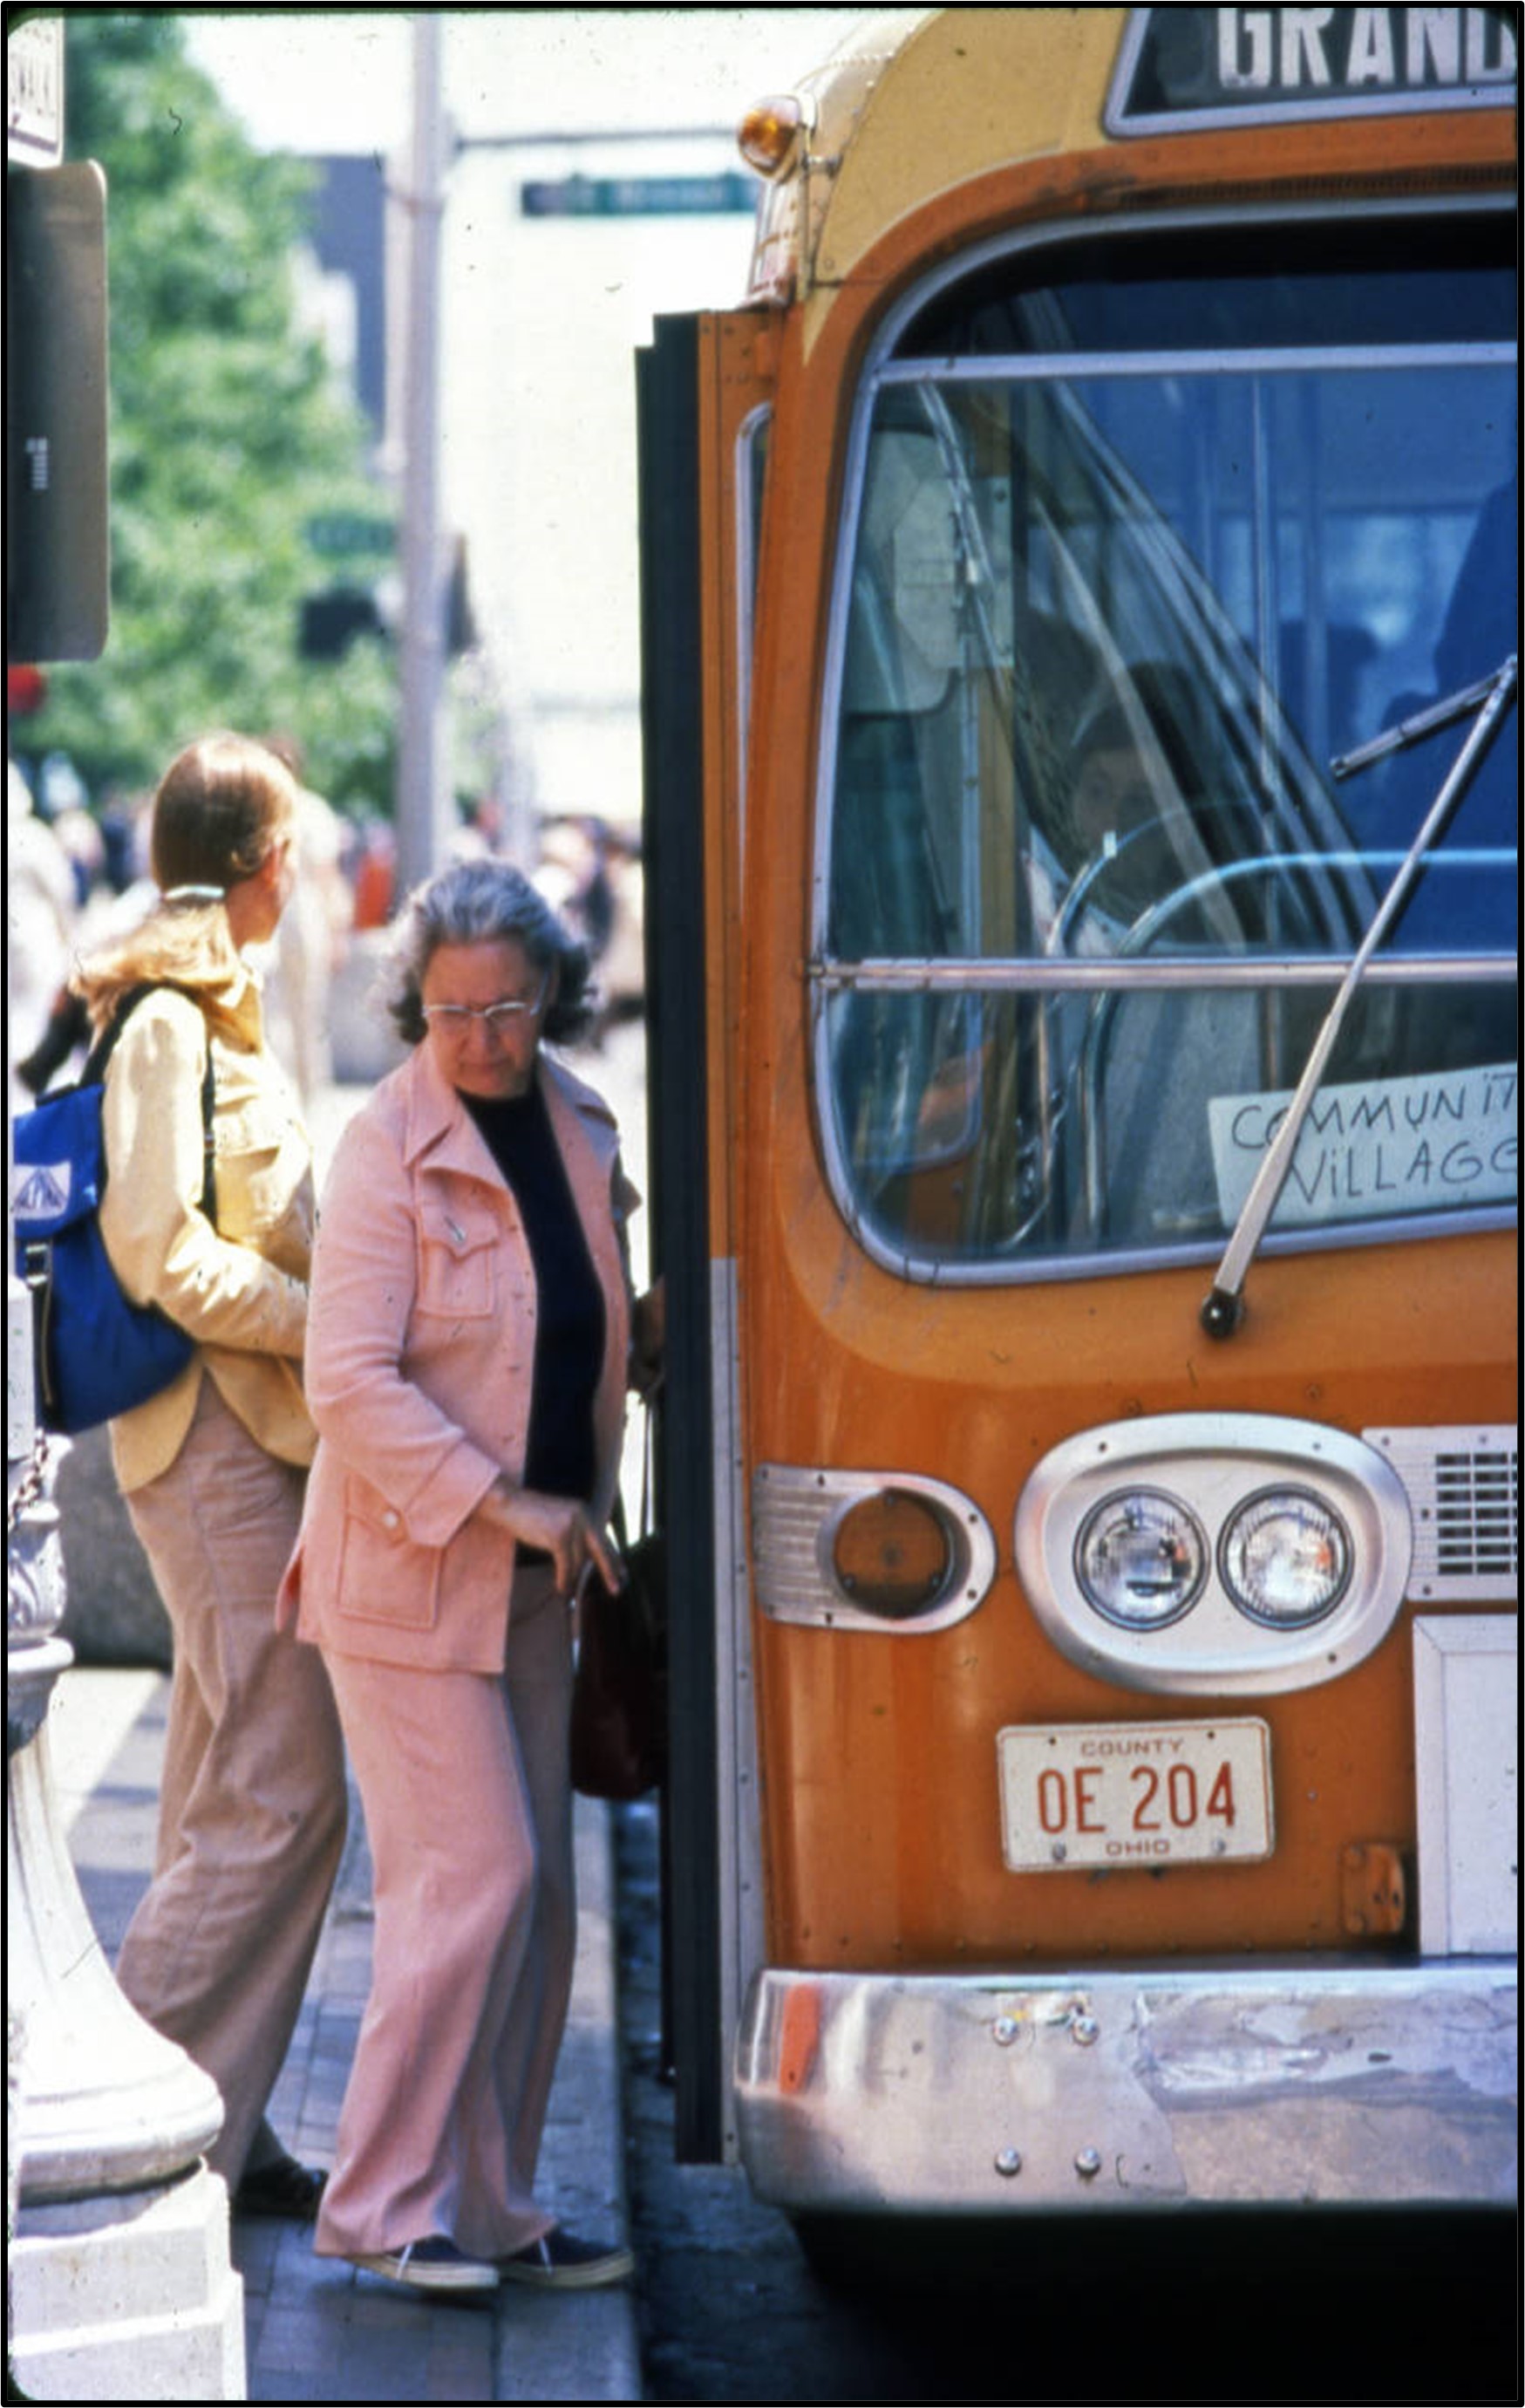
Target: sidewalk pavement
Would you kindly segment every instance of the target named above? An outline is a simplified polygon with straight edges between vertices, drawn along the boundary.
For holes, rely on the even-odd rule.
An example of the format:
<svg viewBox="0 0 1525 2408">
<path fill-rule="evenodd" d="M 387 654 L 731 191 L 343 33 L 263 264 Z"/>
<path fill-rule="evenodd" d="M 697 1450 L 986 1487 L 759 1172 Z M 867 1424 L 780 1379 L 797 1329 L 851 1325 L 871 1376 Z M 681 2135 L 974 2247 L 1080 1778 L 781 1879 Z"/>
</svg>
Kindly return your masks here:
<svg viewBox="0 0 1525 2408">
<path fill-rule="evenodd" d="M 313 2255 L 307 2229 L 235 2219 L 232 2253 L 245 2283 L 248 2395 L 251 2401 L 639 2401 L 642 2396 L 632 2286 L 557 2296 L 514 2286 L 459 2304 L 406 2293 L 384 2280 Z M 48 1727 L 55 1791 L 82 1894 L 111 1961 L 150 1870 L 169 1684 L 161 1672 L 73 1667 L 59 1681 Z M 577 1970 L 567 2034 L 548 2119 L 539 2188 L 548 2207 L 574 2231 L 627 2238 L 615 1997 L 612 1850 L 608 1809 L 577 1799 L 577 1844 L 579 1911 Z M 350 1833 L 300 2021 L 270 2112 L 284 2143 L 306 2162 L 330 2165 L 340 2101 L 368 1988 L 371 1942 L 371 1871 L 358 1797 L 350 1794 Z"/>
</svg>

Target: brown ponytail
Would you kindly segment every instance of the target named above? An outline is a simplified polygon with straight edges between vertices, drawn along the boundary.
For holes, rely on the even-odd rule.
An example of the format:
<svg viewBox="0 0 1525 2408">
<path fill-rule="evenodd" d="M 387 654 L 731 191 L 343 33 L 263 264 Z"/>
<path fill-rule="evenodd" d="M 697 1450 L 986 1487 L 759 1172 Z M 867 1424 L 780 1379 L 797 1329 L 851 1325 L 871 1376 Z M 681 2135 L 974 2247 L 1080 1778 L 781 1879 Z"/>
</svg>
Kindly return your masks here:
<svg viewBox="0 0 1525 2408">
<path fill-rule="evenodd" d="M 163 899 L 145 924 L 92 957 L 70 980 L 71 990 L 84 998 L 97 1030 L 109 1019 L 121 996 L 134 985 L 149 982 L 178 984 L 190 991 L 235 976 L 239 963 L 222 901 L 229 889 L 258 871 L 296 818 L 298 790 L 284 765 L 264 746 L 235 734 L 217 733 L 191 744 L 174 759 L 156 790 L 150 824 L 150 863 Z"/>
<path fill-rule="evenodd" d="M 221 893 L 259 870 L 277 841 L 290 829 L 297 809 L 295 785 L 286 767 L 266 747 L 234 734 L 218 733 L 188 746 L 166 769 L 155 796 L 150 830 L 150 867 L 156 882 L 166 896 L 180 888 L 211 889 Z"/>
</svg>

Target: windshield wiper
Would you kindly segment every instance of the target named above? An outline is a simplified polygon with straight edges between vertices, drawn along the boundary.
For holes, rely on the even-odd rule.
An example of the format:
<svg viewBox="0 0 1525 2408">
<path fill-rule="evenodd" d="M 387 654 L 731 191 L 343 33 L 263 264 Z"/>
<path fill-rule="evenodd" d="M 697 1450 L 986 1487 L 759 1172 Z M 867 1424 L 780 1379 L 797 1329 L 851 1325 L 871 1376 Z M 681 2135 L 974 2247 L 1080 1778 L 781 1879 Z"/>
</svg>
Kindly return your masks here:
<svg viewBox="0 0 1525 2408">
<path fill-rule="evenodd" d="M 1382 899 L 1326 1015 L 1275 1140 L 1261 1161 L 1222 1257 L 1213 1287 L 1200 1308 L 1201 1326 L 1214 1338 L 1230 1338 L 1244 1319 L 1243 1285 L 1289 1174 L 1296 1146 L 1329 1059 L 1370 960 L 1408 897 L 1415 878 L 1469 788 L 1515 696 L 1518 659 L 1513 654 L 1489 678 L 1443 700 L 1333 763 L 1333 775 L 1343 779 L 1474 712 L 1478 714 L 1451 768 Z"/>
</svg>

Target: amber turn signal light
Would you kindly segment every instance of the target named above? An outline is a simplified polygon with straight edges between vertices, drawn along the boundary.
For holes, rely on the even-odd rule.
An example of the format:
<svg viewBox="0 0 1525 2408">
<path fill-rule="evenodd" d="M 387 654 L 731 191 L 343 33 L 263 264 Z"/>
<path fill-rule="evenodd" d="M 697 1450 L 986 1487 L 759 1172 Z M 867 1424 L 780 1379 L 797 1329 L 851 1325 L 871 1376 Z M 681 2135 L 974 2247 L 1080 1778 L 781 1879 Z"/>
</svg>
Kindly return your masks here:
<svg viewBox="0 0 1525 2408">
<path fill-rule="evenodd" d="M 763 100 L 748 112 L 738 131 L 738 145 L 748 165 L 764 176 L 775 175 L 786 161 L 804 119 L 800 102 L 790 95 Z"/>
<path fill-rule="evenodd" d="M 948 1526 L 934 1506 L 920 1495 L 890 1488 L 859 1500 L 841 1517 L 833 1540 L 833 1570 L 841 1589 L 860 1610 L 895 1620 L 911 1617 L 935 1606 L 946 1593 L 954 1567 L 954 1551 Z"/>
</svg>

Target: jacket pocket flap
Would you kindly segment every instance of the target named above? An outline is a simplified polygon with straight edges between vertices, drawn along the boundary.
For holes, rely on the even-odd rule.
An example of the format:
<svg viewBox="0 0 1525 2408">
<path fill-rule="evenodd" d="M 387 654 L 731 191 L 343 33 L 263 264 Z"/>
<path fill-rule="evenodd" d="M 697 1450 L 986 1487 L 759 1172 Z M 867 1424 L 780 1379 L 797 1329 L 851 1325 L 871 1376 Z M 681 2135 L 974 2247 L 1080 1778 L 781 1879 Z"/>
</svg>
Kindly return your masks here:
<svg viewBox="0 0 1525 2408">
<path fill-rule="evenodd" d="M 456 1204 L 428 1200 L 420 1209 L 418 1307 L 420 1311 L 471 1316 L 492 1312 L 494 1302 L 494 1265 L 501 1228 L 489 1215 L 463 1210 Z"/>
</svg>

